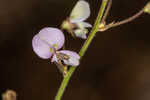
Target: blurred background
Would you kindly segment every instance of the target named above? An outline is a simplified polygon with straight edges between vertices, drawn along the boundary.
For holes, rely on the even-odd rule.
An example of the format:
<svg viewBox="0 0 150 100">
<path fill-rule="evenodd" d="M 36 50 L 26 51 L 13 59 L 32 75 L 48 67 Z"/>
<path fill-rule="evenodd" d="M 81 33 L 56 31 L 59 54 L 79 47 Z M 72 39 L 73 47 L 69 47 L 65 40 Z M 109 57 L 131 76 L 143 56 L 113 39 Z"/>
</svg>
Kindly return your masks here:
<svg viewBox="0 0 150 100">
<path fill-rule="evenodd" d="M 95 38 L 85 55 L 80 65 L 72 77 L 70 83 L 67 88 L 62 100 L 131 100 L 150 100 L 150 38 L 150 15 L 144 14 L 138 18 L 130 23 L 108 30 L 102 33 L 98 32 Z M 33 51 L 31 42 L 33 37 L 41 28 L 49 26 L 54 27 L 60 27 L 61 22 L 69 15 L 73 7 L 78 0 L 0 0 L 0 93 L 2 93 L 8 89 L 12 89 L 16 91 L 18 95 L 18 100 L 53 100 L 59 87 L 62 77 L 55 65 L 50 63 L 50 60 L 44 60 L 39 58 Z M 112 8 L 108 18 L 107 22 L 122 20 L 127 17 L 131 16 L 141 9 L 149 0 L 113 0 Z M 84 40 L 78 39 L 77 40 L 73 39 L 65 31 L 66 41 L 66 47 L 71 50 L 78 51 L 84 42 Z M 91 16 L 87 21 L 93 24 L 102 0 L 87 0 L 91 6 Z"/>
</svg>

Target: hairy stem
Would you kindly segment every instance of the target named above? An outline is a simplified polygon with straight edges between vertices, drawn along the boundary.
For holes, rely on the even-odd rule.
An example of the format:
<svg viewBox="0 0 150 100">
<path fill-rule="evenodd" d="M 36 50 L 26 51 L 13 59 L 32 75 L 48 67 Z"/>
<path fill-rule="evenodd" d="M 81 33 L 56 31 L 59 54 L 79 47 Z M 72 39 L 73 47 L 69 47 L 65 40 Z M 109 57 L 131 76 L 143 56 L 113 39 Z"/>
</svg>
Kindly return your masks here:
<svg viewBox="0 0 150 100">
<path fill-rule="evenodd" d="M 87 50 L 92 41 L 98 30 L 99 24 L 101 21 L 102 17 L 104 13 L 104 11 L 106 7 L 108 0 L 103 0 L 101 6 L 97 17 L 94 25 L 90 33 L 90 34 L 82 47 L 79 53 L 79 54 L 81 57 L 82 58 Z M 64 93 L 70 79 L 72 75 L 76 68 L 77 67 L 72 66 L 69 70 L 67 74 L 64 78 L 59 89 L 55 98 L 55 100 L 61 100 L 62 96 Z"/>
</svg>

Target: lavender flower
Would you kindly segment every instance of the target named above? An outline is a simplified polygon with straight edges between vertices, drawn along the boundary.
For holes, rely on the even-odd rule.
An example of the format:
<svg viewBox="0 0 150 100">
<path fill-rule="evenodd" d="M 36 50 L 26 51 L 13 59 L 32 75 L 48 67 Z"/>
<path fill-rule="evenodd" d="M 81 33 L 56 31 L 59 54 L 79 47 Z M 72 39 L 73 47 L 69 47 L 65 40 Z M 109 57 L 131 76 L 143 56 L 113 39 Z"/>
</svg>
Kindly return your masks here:
<svg viewBox="0 0 150 100">
<path fill-rule="evenodd" d="M 88 32 L 88 30 L 86 28 L 90 27 L 89 28 L 93 26 L 87 22 L 83 22 L 90 16 L 90 9 L 89 5 L 86 1 L 82 0 L 79 0 L 73 9 L 71 13 L 69 18 L 62 23 L 62 29 L 65 29 L 74 36 L 75 35 L 77 37 L 79 37 L 83 39 L 86 39 L 86 35 Z"/>
<path fill-rule="evenodd" d="M 45 27 L 47 28 L 43 28 L 38 34 L 33 37 L 32 44 L 34 52 L 41 58 L 46 59 L 51 58 L 51 61 L 54 62 L 58 63 L 62 65 L 62 60 L 65 65 L 75 66 L 78 66 L 79 64 L 79 62 L 80 56 L 75 52 L 67 50 L 60 50 L 64 44 L 65 40 L 64 34 L 59 29 L 50 27 Z"/>
<path fill-rule="evenodd" d="M 79 65 L 79 62 L 80 56 L 75 52 L 67 50 L 60 50 L 62 51 L 57 51 L 54 55 L 51 61 L 51 62 L 55 62 L 53 61 L 58 62 L 59 56 L 61 55 L 65 55 L 67 56 L 63 59 L 62 60 L 66 65 L 77 66 Z"/>
<path fill-rule="evenodd" d="M 51 57 L 55 51 L 55 50 L 59 50 L 64 44 L 64 35 L 60 30 L 56 28 L 47 27 L 45 28 L 44 28 L 41 30 L 40 31 L 38 34 L 33 37 L 32 44 L 34 52 L 40 57 L 44 59 L 47 59 Z"/>
</svg>

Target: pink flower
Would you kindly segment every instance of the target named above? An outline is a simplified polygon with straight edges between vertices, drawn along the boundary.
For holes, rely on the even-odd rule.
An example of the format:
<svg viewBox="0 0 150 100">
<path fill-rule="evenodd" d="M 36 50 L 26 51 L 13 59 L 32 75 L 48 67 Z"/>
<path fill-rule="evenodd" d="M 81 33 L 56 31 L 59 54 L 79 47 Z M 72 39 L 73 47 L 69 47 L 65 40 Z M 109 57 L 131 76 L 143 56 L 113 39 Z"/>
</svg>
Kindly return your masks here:
<svg viewBox="0 0 150 100">
<path fill-rule="evenodd" d="M 55 62 L 53 61 L 58 62 L 58 58 L 57 55 L 59 54 L 63 54 L 69 57 L 65 59 L 62 59 L 62 60 L 66 65 L 77 66 L 79 65 L 79 62 L 80 56 L 75 52 L 67 50 L 60 50 L 62 51 L 57 51 L 54 55 L 51 61 L 51 62 Z"/>
<path fill-rule="evenodd" d="M 72 66 L 78 66 L 79 64 L 79 62 L 80 56 L 75 52 L 67 50 L 59 50 L 63 47 L 65 40 L 65 39 L 64 35 L 62 31 L 56 28 L 48 27 L 41 29 L 40 32 L 33 37 L 32 44 L 34 52 L 41 58 L 44 59 L 52 59 L 52 62 L 55 62 L 60 63 L 57 61 L 62 61 L 64 64 Z"/>
<path fill-rule="evenodd" d="M 56 28 L 47 27 L 42 29 L 41 29 L 39 33 L 33 37 L 32 44 L 34 52 L 40 57 L 44 59 L 47 59 L 51 57 L 54 52 L 54 50 L 59 50 L 64 44 L 64 40 L 65 42 L 64 38 L 64 34 L 60 30 Z"/>
</svg>

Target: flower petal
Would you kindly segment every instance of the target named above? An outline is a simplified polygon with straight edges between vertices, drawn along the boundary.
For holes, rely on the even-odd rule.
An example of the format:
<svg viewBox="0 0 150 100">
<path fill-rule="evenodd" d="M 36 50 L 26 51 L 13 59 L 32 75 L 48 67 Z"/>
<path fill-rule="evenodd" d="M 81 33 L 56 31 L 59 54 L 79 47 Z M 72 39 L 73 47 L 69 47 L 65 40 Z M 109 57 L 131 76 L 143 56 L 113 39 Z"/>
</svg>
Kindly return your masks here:
<svg viewBox="0 0 150 100">
<path fill-rule="evenodd" d="M 74 66 L 78 66 L 79 64 L 79 60 L 73 57 L 70 57 L 69 60 L 63 60 L 66 65 Z"/>
<path fill-rule="evenodd" d="M 62 50 L 58 52 L 65 54 L 69 56 L 69 59 L 67 60 L 63 59 L 65 60 L 63 60 L 66 65 L 74 66 L 78 66 L 79 64 L 79 62 L 80 56 L 75 52 L 67 50 Z"/>
<path fill-rule="evenodd" d="M 52 53 L 50 51 L 50 46 L 44 42 L 44 41 L 40 39 L 38 35 L 35 35 L 33 38 L 32 42 L 32 46 L 34 51 L 40 58 L 47 59 L 51 57 L 52 55 Z"/>
<path fill-rule="evenodd" d="M 78 37 L 83 38 L 81 39 L 86 39 L 87 38 L 86 35 L 88 32 L 88 30 L 86 29 L 78 29 L 74 30 L 75 35 Z"/>
<path fill-rule="evenodd" d="M 83 24 L 85 28 L 91 28 L 92 26 L 90 23 L 86 22 L 82 22 L 82 24 Z"/>
<path fill-rule="evenodd" d="M 56 50 L 60 49 L 60 47 L 61 49 L 64 44 L 64 40 L 65 41 L 64 35 L 61 30 L 57 29 L 58 28 L 47 27 L 45 28 L 44 28 L 41 30 L 40 31 L 38 34 L 38 35 L 40 38 L 41 39 L 47 42 L 48 43 L 50 44 L 48 45 L 54 46 Z"/>
<path fill-rule="evenodd" d="M 56 56 L 56 54 L 54 54 L 51 60 L 51 62 L 58 62 L 58 60 Z"/>
<path fill-rule="evenodd" d="M 87 38 L 86 34 L 83 34 L 76 36 L 79 37 L 83 39 L 86 39 Z"/>
<path fill-rule="evenodd" d="M 88 2 L 87 2 L 83 0 L 79 0 L 73 9 L 70 16 L 70 21 L 73 23 L 80 22 L 86 20 L 90 15 L 90 8 Z"/>
<path fill-rule="evenodd" d="M 78 27 L 82 29 L 86 28 L 90 27 L 89 28 L 93 26 L 87 22 L 79 22 L 77 23 L 76 23 Z"/>
<path fill-rule="evenodd" d="M 65 54 L 69 56 L 72 56 L 78 59 L 80 59 L 80 57 L 76 52 L 68 50 L 62 50 L 58 52 Z"/>
</svg>

